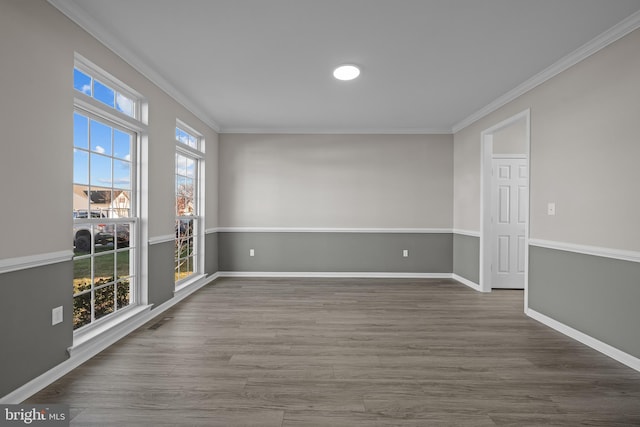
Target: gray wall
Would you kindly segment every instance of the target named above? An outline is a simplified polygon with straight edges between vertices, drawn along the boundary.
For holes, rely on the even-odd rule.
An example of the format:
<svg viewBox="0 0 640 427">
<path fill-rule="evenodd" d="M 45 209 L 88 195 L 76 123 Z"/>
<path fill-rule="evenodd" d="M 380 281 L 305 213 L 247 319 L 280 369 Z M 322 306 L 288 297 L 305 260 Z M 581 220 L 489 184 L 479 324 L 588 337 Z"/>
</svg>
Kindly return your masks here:
<svg viewBox="0 0 640 427">
<path fill-rule="evenodd" d="M 384 272 L 451 273 L 453 266 L 452 254 L 453 242 L 451 233 L 364 233 L 272 232 L 266 233 L 222 232 L 219 236 L 220 271 L 298 272 Z M 409 258 L 402 257 L 403 249 L 409 249 Z M 255 249 L 255 257 L 249 257 L 249 249 Z"/>
<path fill-rule="evenodd" d="M 530 267 L 529 286 L 529 305 L 532 309 L 640 359 L 640 310 L 637 306 L 640 302 L 640 263 L 581 254 L 566 251 L 530 246 L 529 263 Z"/>
<path fill-rule="evenodd" d="M 212 275 L 219 271 L 218 264 L 219 266 L 218 253 L 218 233 L 212 232 L 205 234 L 205 274 Z"/>
<path fill-rule="evenodd" d="M 72 345 L 72 321 L 73 305 L 72 301 L 73 263 L 69 261 L 44 266 L 0 274 L 0 337 L 2 343 L 0 347 L 0 397 L 10 392 L 68 358 L 67 348 Z M 51 309 L 59 306 L 63 307 L 63 322 L 52 327 Z"/>
<path fill-rule="evenodd" d="M 480 243 L 479 237 L 471 236 L 460 234 L 454 234 L 453 239 L 453 273 L 454 273 L 476 284 L 479 284 L 479 265 Z"/>
<path fill-rule="evenodd" d="M 149 283 L 150 283 L 148 295 L 149 299 L 149 304 L 154 304 L 154 308 L 172 298 L 175 290 L 175 266 L 174 268 L 175 244 L 173 241 L 168 241 L 149 245 Z"/>
</svg>

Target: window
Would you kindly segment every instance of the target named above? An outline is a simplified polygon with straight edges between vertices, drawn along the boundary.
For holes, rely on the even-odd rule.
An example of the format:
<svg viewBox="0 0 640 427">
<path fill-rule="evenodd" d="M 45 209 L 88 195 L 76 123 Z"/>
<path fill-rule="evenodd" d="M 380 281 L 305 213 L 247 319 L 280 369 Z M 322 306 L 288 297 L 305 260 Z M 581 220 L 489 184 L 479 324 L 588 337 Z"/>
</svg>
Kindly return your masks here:
<svg viewBox="0 0 640 427">
<path fill-rule="evenodd" d="M 92 74 L 83 62 L 74 68 L 75 109 L 73 119 L 73 232 L 74 258 L 73 299 L 74 305 L 73 320 L 74 330 L 89 326 L 95 322 L 135 304 L 138 286 L 137 279 L 138 249 L 136 245 L 138 218 L 137 193 L 137 157 L 138 133 L 134 126 L 127 126 L 131 119 L 120 119 L 121 115 L 112 113 L 112 109 L 133 120 L 137 116 L 138 102 L 128 91 L 122 90 L 111 80 L 107 84 L 100 81 L 96 76 L 106 80 L 103 72 L 97 70 Z M 85 97 L 96 99 L 98 103 L 88 102 Z"/>
<path fill-rule="evenodd" d="M 175 195 L 176 217 L 175 231 L 176 235 L 175 244 L 175 276 L 176 286 L 185 283 L 190 279 L 203 273 L 202 244 L 203 240 L 202 199 L 201 177 L 203 165 L 203 142 L 201 136 L 196 136 L 194 131 L 183 130 L 186 126 L 179 124 L 175 131 L 176 148 L 175 163 Z"/>
<path fill-rule="evenodd" d="M 93 77 L 76 66 L 74 69 L 74 89 L 81 92 L 90 97 L 95 99 L 108 106 L 132 118 L 136 118 L 136 103 L 133 97 L 122 92 L 115 90 L 107 84 L 103 83 L 99 80 Z"/>
</svg>

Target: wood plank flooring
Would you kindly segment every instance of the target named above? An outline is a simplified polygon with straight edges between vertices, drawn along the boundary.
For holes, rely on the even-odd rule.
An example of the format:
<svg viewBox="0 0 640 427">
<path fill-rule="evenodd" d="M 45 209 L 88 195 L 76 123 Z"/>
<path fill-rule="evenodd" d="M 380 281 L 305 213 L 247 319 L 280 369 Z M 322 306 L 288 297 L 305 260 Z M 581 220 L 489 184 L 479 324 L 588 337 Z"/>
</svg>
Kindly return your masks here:
<svg viewBox="0 0 640 427">
<path fill-rule="evenodd" d="M 29 399 L 29 403 L 65 403 L 71 405 L 72 426 L 468 426 L 588 425 L 621 426 L 640 425 L 640 374 L 611 359 L 526 317 L 523 313 L 523 292 L 502 290 L 483 295 L 450 280 L 318 279 L 219 279 Z"/>
</svg>

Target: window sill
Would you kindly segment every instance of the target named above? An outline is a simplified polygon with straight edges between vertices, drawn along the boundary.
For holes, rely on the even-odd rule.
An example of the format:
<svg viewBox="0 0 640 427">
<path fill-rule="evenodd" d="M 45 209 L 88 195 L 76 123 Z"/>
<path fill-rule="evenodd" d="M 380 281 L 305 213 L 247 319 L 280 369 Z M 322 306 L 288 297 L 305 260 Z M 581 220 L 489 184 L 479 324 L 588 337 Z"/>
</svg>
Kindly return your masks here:
<svg viewBox="0 0 640 427">
<path fill-rule="evenodd" d="M 73 357 L 80 353 L 92 350 L 108 342 L 120 339 L 130 332 L 131 326 L 138 327 L 136 320 L 146 319 L 145 314 L 150 311 L 152 305 L 138 305 L 125 309 L 119 314 L 117 314 L 105 321 L 81 331 L 74 333 L 73 341 L 73 345 L 67 349 L 70 356 Z"/>
<path fill-rule="evenodd" d="M 191 287 L 196 287 L 200 285 L 208 283 L 206 274 L 197 274 L 181 283 L 177 285 L 174 292 L 174 296 L 179 296 L 184 293 L 189 291 Z"/>
</svg>

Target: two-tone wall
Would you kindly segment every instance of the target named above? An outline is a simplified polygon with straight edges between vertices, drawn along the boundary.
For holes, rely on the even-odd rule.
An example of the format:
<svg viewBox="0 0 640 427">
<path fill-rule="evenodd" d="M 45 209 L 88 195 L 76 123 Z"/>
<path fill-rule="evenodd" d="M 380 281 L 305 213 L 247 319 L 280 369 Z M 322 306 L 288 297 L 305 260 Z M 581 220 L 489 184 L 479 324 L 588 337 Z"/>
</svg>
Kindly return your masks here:
<svg viewBox="0 0 640 427">
<path fill-rule="evenodd" d="M 206 141 L 206 227 L 215 228 L 217 223 L 217 135 L 212 129 L 44 0 L 3 0 L 0 4 L 0 55 L 3 59 L 0 68 L 0 151 L 0 192 L 3 201 L 0 216 L 3 227 L 0 251 L 0 398 L 69 358 L 67 350 L 73 343 L 72 320 L 72 237 L 73 111 L 74 105 L 73 80 L 74 52 L 78 53 L 142 94 L 149 103 L 148 133 L 145 140 L 147 157 L 144 166 L 148 171 L 143 195 L 149 209 L 141 221 L 149 240 L 139 244 L 148 248 L 148 279 L 148 302 L 156 307 L 174 297 L 173 246 L 175 201 L 174 197 L 175 130 L 176 118 L 186 122 L 203 134 Z M 207 270 L 217 272 L 216 237 L 207 235 Z M 52 308 L 63 306 L 63 322 L 52 327 Z"/>
<path fill-rule="evenodd" d="M 640 369 L 640 331 L 634 326 L 640 324 L 640 311 L 636 306 L 640 299 L 640 198 L 636 183 L 640 181 L 640 119 L 640 30 L 636 30 L 562 72 L 483 118 L 454 134 L 454 228 L 479 232 L 481 212 L 481 132 L 525 110 L 530 109 L 530 196 L 528 304 L 527 311 L 531 316 L 610 353 L 619 350 L 625 354 L 618 358 L 632 361 L 627 363 Z M 465 250 L 454 247 L 454 261 L 466 259 L 473 243 L 465 242 Z M 547 215 L 547 203 L 556 203 L 556 215 Z"/>
<path fill-rule="evenodd" d="M 219 267 L 223 272 L 305 273 L 418 273 L 426 275 L 451 275 L 453 267 L 452 250 L 453 140 L 451 135 L 304 135 L 224 134 L 220 136 Z M 408 250 L 408 257 L 403 256 L 403 250 Z"/>
</svg>

